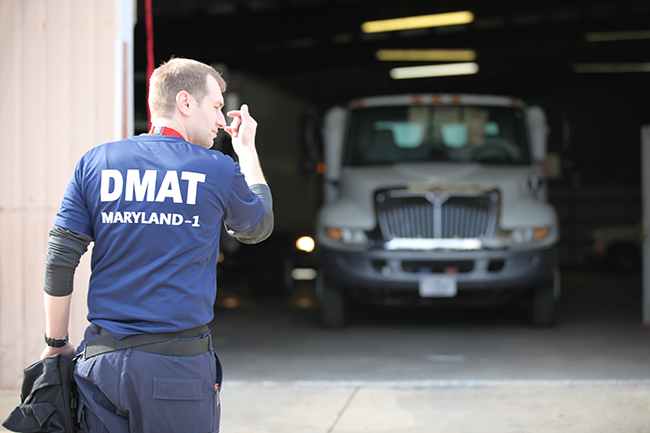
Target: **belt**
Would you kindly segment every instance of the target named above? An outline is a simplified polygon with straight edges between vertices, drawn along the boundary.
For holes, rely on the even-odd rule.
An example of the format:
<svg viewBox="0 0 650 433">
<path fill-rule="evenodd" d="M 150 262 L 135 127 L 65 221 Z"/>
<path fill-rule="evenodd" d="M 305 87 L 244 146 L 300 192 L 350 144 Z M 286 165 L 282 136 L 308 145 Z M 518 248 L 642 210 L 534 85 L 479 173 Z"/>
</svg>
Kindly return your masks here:
<svg viewBox="0 0 650 433">
<path fill-rule="evenodd" d="M 135 350 L 167 356 L 193 356 L 203 354 L 211 349 L 211 341 L 208 334 L 209 329 L 207 325 L 180 332 L 153 334 L 148 333 L 133 335 L 120 340 L 116 338 L 108 331 L 95 325 L 93 331 L 101 337 L 85 343 L 84 360 L 104 353 L 131 348 Z"/>
</svg>

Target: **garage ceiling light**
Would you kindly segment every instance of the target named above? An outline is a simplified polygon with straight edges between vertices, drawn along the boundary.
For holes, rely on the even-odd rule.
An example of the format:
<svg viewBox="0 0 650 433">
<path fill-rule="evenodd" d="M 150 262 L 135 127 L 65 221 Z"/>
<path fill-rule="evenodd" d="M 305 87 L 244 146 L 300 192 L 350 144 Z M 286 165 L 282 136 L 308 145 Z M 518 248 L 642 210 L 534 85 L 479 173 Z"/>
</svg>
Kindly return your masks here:
<svg viewBox="0 0 650 433">
<path fill-rule="evenodd" d="M 650 39 L 650 30 L 639 30 L 637 31 L 622 31 L 600 32 L 591 32 L 585 34 L 585 40 L 589 42 L 617 41 L 632 40 Z"/>
<path fill-rule="evenodd" d="M 650 72 L 650 63 L 578 63 L 573 65 L 573 71 L 576 73 L 627 73 Z"/>
<path fill-rule="evenodd" d="M 476 55 L 475 51 L 471 50 L 434 49 L 426 50 L 427 49 L 413 50 L 383 49 L 377 51 L 376 56 L 378 60 L 383 61 L 471 61 L 475 59 Z"/>
<path fill-rule="evenodd" d="M 473 62 L 466 62 L 464 63 L 459 63 L 436 65 L 432 65 L 409 67 L 395 68 L 390 71 L 390 76 L 394 79 L 402 79 L 419 78 L 444 76 L 467 75 L 478 73 L 479 68 L 477 64 Z"/>
<path fill-rule="evenodd" d="M 465 24 L 470 23 L 474 20 L 473 14 L 468 11 L 457 12 L 417 16 L 393 19 L 377 21 L 371 21 L 363 23 L 361 27 L 362 31 L 366 33 L 373 33 L 415 29 Z"/>
</svg>

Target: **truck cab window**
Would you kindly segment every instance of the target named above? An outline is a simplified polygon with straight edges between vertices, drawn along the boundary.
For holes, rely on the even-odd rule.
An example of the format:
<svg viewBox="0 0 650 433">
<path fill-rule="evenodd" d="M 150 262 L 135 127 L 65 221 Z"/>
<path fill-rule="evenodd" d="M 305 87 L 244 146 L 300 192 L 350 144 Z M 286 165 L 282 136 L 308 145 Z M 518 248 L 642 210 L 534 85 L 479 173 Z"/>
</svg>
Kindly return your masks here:
<svg viewBox="0 0 650 433">
<path fill-rule="evenodd" d="M 404 162 L 430 162 L 440 161 L 511 165 L 529 164 L 528 146 L 522 110 L 514 107 L 433 105 L 431 106 L 395 106 L 358 108 L 352 111 L 350 121 L 345 154 L 345 165 L 366 165 L 389 164 Z"/>
</svg>

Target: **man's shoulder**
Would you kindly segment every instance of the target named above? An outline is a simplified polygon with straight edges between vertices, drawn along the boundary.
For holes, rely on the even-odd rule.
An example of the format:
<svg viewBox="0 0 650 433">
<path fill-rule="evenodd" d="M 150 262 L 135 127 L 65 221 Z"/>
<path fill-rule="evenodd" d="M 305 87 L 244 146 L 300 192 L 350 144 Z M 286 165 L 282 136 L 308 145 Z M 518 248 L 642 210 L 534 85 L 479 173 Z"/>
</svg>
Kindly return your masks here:
<svg viewBox="0 0 650 433">
<path fill-rule="evenodd" d="M 160 154 L 157 150 L 153 151 L 164 159 L 179 161 L 183 160 L 190 165 L 206 166 L 214 170 L 230 172 L 236 171 L 237 163 L 232 157 L 218 150 L 204 148 L 173 137 L 165 137 L 145 135 L 141 135 L 128 138 L 104 143 L 90 149 L 82 156 L 82 160 L 88 162 L 94 160 L 104 161 L 106 157 L 113 161 L 115 157 L 122 159 L 131 155 L 135 156 L 142 152 L 148 153 L 158 146 L 162 146 L 167 149 Z"/>
<path fill-rule="evenodd" d="M 86 151 L 82 158 L 85 157 L 92 157 L 112 149 L 123 147 L 130 146 L 134 144 L 134 138 L 128 138 L 115 141 L 107 142 L 98 145 L 91 148 Z"/>
<path fill-rule="evenodd" d="M 217 150 L 209 149 L 199 146 L 190 144 L 192 150 L 195 155 L 197 160 L 210 164 L 215 164 L 219 165 L 221 169 L 227 168 L 230 170 L 235 170 L 236 163 L 232 157 Z"/>
</svg>

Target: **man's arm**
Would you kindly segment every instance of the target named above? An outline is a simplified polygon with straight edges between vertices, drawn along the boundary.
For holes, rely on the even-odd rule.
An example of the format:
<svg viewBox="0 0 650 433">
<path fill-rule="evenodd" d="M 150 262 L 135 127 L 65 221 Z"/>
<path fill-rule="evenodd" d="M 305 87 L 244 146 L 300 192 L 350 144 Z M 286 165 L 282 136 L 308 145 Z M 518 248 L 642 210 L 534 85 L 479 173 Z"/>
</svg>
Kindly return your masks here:
<svg viewBox="0 0 650 433">
<path fill-rule="evenodd" d="M 230 111 L 226 114 L 234 119 L 231 124 L 224 129 L 231 135 L 233 148 L 238 157 L 240 167 L 243 174 L 249 187 L 256 184 L 267 184 L 259 160 L 255 144 L 255 138 L 257 123 L 250 115 L 248 107 L 245 103 L 240 110 Z"/>
<path fill-rule="evenodd" d="M 45 333 L 48 338 L 58 340 L 62 340 L 68 336 L 69 316 L 70 315 L 71 295 L 60 297 L 51 296 L 45 293 L 44 298 L 45 315 L 46 321 Z M 58 348 L 47 346 L 41 354 L 41 359 L 60 353 L 66 355 L 72 355 L 75 351 L 75 346 L 69 341 L 63 346 Z"/>
<path fill-rule="evenodd" d="M 254 228 L 242 233 L 237 233 L 228 228 L 226 223 L 226 229 L 228 234 L 236 238 L 241 242 L 247 244 L 255 244 L 263 241 L 271 235 L 274 227 L 274 219 L 272 197 L 270 189 L 267 185 L 261 184 L 256 184 L 249 187 L 259 197 L 263 204 L 265 209 L 265 216 Z"/>
<path fill-rule="evenodd" d="M 49 339 L 62 340 L 68 336 L 69 318 L 74 275 L 81 256 L 86 252 L 88 244 L 92 241 L 91 237 L 78 232 L 55 226 L 50 232 L 46 262 L 46 268 L 44 288 L 44 303 L 46 324 L 45 334 Z M 76 351 L 74 345 L 69 342 L 59 348 L 47 346 L 41 355 L 41 359 L 58 353 L 67 354 L 72 354 Z"/>
<path fill-rule="evenodd" d="M 231 135 L 233 148 L 238 157 L 240 169 L 245 178 L 246 182 L 251 189 L 261 200 L 265 209 L 265 217 L 254 227 L 245 233 L 235 233 L 226 226 L 228 234 L 235 237 L 240 241 L 247 244 L 258 243 L 268 238 L 274 229 L 274 217 L 272 207 L 272 195 L 263 173 L 257 152 L 255 142 L 257 123 L 250 115 L 248 107 L 245 103 L 239 111 L 231 111 L 226 114 L 234 120 L 225 130 Z"/>
</svg>

